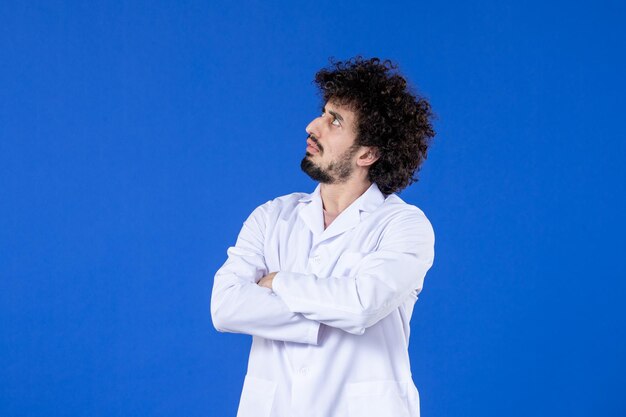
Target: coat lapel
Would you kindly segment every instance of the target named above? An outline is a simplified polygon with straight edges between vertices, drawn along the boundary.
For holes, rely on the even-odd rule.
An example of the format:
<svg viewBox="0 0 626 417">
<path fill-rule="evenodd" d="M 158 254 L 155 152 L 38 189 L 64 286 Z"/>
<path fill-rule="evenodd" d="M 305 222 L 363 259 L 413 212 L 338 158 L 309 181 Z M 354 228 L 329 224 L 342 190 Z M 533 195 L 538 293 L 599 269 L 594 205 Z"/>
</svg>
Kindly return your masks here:
<svg viewBox="0 0 626 417">
<path fill-rule="evenodd" d="M 319 183 L 313 192 L 299 199 L 299 203 L 306 205 L 300 210 L 299 215 L 315 236 L 321 235 L 324 230 L 323 219 L 323 208 L 320 191 L 320 186 Z"/>
<path fill-rule="evenodd" d="M 300 216 L 304 222 L 314 234 L 316 243 L 326 240 L 343 233 L 355 227 L 360 223 L 362 216 L 362 212 L 370 212 L 374 210 L 384 202 L 385 197 L 374 182 L 370 187 L 335 219 L 326 230 L 324 230 L 323 207 L 319 183 L 312 193 L 301 198 L 299 202 L 307 205 L 300 210 Z"/>
</svg>

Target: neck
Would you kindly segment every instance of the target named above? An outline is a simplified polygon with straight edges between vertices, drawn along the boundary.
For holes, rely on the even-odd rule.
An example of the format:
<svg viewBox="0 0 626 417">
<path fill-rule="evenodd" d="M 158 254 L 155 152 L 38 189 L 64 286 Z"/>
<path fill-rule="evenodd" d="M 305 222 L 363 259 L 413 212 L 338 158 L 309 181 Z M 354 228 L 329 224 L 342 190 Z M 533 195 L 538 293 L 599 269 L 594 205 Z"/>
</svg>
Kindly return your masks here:
<svg viewBox="0 0 626 417">
<path fill-rule="evenodd" d="M 347 182 L 338 184 L 326 184 L 322 183 L 320 186 L 320 192 L 324 208 L 328 214 L 336 216 L 348 207 L 366 191 L 372 184 L 369 180 L 353 181 L 348 180 Z"/>
</svg>

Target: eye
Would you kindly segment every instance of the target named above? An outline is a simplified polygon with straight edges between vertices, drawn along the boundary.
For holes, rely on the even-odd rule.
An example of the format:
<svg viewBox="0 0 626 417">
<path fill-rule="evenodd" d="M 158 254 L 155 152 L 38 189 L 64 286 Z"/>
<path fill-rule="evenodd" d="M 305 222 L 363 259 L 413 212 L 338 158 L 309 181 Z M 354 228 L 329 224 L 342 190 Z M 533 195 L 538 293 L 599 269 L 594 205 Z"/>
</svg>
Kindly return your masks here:
<svg viewBox="0 0 626 417">
<path fill-rule="evenodd" d="M 331 124 L 332 124 L 338 127 L 341 127 L 341 124 L 337 118 L 331 114 L 332 119 Z M 322 108 L 320 117 L 324 117 L 325 113 L 326 113 L 324 109 L 323 110 Z"/>
</svg>

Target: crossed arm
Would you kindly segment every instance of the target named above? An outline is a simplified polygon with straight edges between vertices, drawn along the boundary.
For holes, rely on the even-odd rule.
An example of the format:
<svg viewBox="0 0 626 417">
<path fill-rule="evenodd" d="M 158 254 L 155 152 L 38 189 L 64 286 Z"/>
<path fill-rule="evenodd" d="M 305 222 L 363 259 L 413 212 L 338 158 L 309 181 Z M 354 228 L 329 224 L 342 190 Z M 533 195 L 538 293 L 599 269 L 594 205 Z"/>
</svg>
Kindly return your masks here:
<svg viewBox="0 0 626 417">
<path fill-rule="evenodd" d="M 301 314 L 290 311 L 284 302 L 269 289 L 256 283 L 268 273 L 263 254 L 264 234 L 267 215 L 268 202 L 254 210 L 245 222 L 234 246 L 227 249 L 228 259 L 215 275 L 211 299 L 211 315 L 214 326 L 218 331 L 253 335 L 269 339 L 311 344 L 317 344 L 320 322 L 306 318 Z"/>
<path fill-rule="evenodd" d="M 368 254 L 360 260 L 350 277 L 321 277 L 316 275 L 284 271 L 268 272 L 264 264 L 262 253 L 265 208 L 261 205 L 246 221 L 235 246 L 229 249 L 229 259 L 216 275 L 212 299 L 212 314 L 215 327 L 219 330 L 256 335 L 272 339 L 317 344 L 317 335 L 320 323 L 359 335 L 397 308 L 413 290 L 421 291 L 426 273 L 432 264 L 434 256 L 434 235 L 430 224 L 423 213 L 415 211 L 399 217 L 388 225 L 383 234 L 378 250 Z"/>
</svg>

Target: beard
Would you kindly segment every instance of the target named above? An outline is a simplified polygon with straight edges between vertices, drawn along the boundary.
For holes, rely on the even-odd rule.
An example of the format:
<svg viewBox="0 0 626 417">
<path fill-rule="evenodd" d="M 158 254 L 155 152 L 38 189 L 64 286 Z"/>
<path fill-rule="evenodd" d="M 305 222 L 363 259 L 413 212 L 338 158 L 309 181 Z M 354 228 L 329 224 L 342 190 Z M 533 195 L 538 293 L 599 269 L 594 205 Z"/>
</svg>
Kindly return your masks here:
<svg viewBox="0 0 626 417">
<path fill-rule="evenodd" d="M 352 159 L 357 152 L 358 152 L 359 146 L 353 146 L 346 151 L 336 160 L 331 162 L 326 168 L 316 164 L 312 160 L 313 155 L 308 153 L 302 160 L 300 165 L 303 172 L 305 172 L 309 177 L 315 181 L 326 184 L 333 184 L 346 182 L 347 180 L 352 174 L 354 170 Z"/>
</svg>

